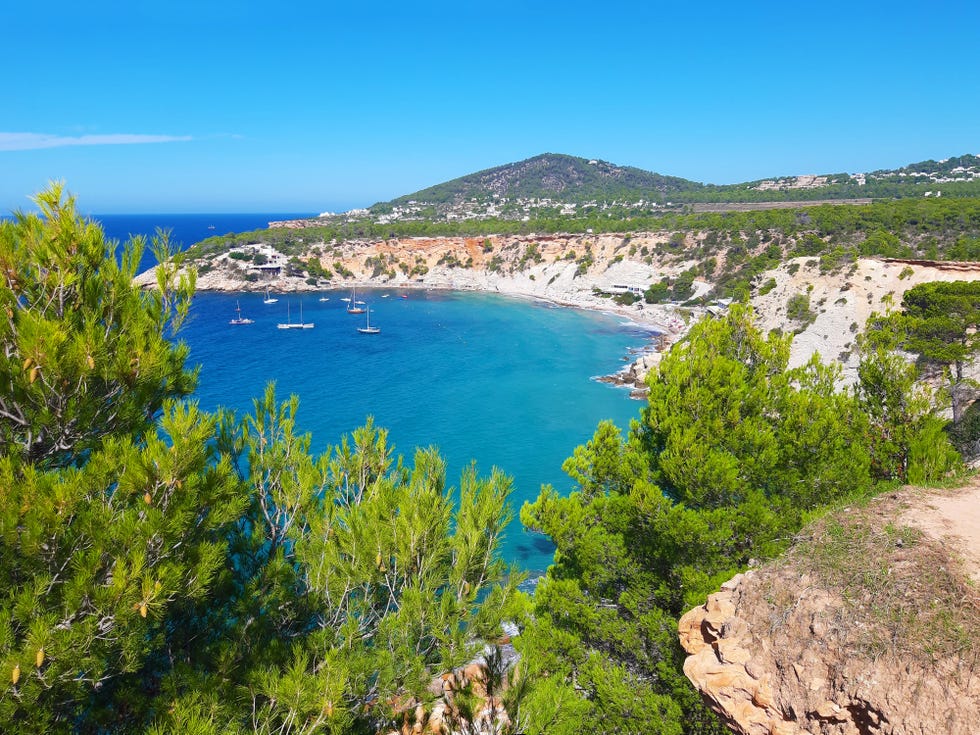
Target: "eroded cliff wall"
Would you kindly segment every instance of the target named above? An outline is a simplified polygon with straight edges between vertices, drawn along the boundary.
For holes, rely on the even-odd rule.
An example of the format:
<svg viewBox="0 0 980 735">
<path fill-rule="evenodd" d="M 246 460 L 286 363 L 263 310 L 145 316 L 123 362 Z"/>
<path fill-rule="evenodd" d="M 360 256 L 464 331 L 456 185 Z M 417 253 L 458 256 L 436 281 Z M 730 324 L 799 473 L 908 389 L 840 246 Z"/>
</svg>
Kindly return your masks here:
<svg viewBox="0 0 980 735">
<path fill-rule="evenodd" d="M 793 550 L 780 561 L 732 578 L 702 606 L 688 612 L 679 623 L 680 641 L 690 655 L 683 669 L 708 703 L 735 731 L 749 735 L 794 735 L 814 732 L 823 735 L 976 733 L 980 727 L 980 645 L 975 641 L 980 623 L 977 592 L 968 575 L 977 562 L 970 552 L 970 540 L 957 536 L 950 523 L 921 522 L 936 517 L 930 504 L 944 498 L 909 489 L 826 517 L 805 532 Z M 980 507 L 980 490 L 975 485 L 960 491 L 956 508 Z"/>
</svg>

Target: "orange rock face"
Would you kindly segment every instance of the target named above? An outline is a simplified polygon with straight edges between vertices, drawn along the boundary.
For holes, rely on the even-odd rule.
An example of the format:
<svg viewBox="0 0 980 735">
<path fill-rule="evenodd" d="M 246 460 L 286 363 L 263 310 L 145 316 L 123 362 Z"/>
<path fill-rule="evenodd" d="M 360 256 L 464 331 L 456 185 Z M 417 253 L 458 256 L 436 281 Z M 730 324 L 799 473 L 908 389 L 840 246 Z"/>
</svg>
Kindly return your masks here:
<svg viewBox="0 0 980 735">
<path fill-rule="evenodd" d="M 928 655 L 910 657 L 890 650 L 876 655 L 857 655 L 876 620 L 873 609 L 854 615 L 837 590 L 822 589 L 819 583 L 790 566 L 776 566 L 737 575 L 708 599 L 705 605 L 688 611 L 679 622 L 679 639 L 688 655 L 683 670 L 712 709 L 736 732 L 745 735 L 878 735 L 970 734 L 977 732 L 980 715 L 980 678 L 973 671 L 977 662 L 951 659 L 930 662 Z"/>
<path fill-rule="evenodd" d="M 429 708 L 418 702 L 406 702 L 395 708 L 401 710 L 402 724 L 399 730 L 389 732 L 384 735 L 449 735 L 455 732 L 484 733 L 490 734 L 505 731 L 511 722 L 498 691 L 488 692 L 488 669 L 484 663 L 475 662 L 435 678 L 429 688 L 430 692 L 440 697 Z M 477 704 L 470 720 L 454 703 L 455 693 L 465 689 L 474 696 Z M 508 683 L 504 681 L 500 684 L 504 689 Z"/>
</svg>

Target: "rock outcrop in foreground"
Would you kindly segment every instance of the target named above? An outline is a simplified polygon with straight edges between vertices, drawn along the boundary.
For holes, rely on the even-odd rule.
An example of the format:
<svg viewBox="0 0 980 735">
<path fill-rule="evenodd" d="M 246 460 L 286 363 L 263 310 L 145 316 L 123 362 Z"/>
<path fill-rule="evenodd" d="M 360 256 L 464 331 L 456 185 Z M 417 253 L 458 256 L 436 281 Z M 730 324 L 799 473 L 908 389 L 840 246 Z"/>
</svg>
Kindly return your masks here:
<svg viewBox="0 0 980 735">
<path fill-rule="evenodd" d="M 683 669 L 710 706 L 738 733 L 757 735 L 820 735 L 974 733 L 980 728 L 980 645 L 976 640 L 980 616 L 977 592 L 969 577 L 978 565 L 972 550 L 978 539 L 962 539 L 962 518 L 935 519 L 947 508 L 980 510 L 980 488 L 971 485 L 951 498 L 909 490 L 844 510 L 813 524 L 783 560 L 735 577 L 679 621 L 680 642 L 690 655 Z"/>
</svg>

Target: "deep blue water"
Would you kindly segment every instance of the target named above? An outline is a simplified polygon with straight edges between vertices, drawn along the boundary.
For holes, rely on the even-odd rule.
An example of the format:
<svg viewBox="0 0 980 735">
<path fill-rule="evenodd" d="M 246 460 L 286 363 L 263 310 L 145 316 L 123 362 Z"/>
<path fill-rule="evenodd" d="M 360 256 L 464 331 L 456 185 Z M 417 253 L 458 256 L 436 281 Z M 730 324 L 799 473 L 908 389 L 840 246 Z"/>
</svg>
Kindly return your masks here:
<svg viewBox="0 0 980 735">
<path fill-rule="evenodd" d="M 377 426 L 389 429 L 389 442 L 410 461 L 415 446 L 437 446 L 448 464 L 448 482 L 457 486 L 461 470 L 474 460 L 485 475 L 496 465 L 514 478 L 514 510 L 537 496 L 543 483 L 567 493 L 572 484 L 560 467 L 576 446 L 590 439 L 600 419 L 613 419 L 624 430 L 642 406 L 623 389 L 596 382 L 593 377 L 619 370 L 629 349 L 645 343 L 649 333 L 623 324 L 621 318 L 493 295 L 414 290 L 406 292 L 376 289 L 358 293 L 371 307 L 371 323 L 383 329 L 378 336 L 357 333 L 365 318 L 345 313 L 344 292 L 328 291 L 301 297 L 280 295 L 278 304 L 264 305 L 262 294 L 197 294 L 182 337 L 191 347 L 191 363 L 201 365 L 197 397 L 203 409 L 226 407 L 248 412 L 269 381 L 275 381 L 280 400 L 294 393 L 300 397 L 298 419 L 303 430 L 311 432 L 314 451 L 322 451 L 373 416 Z M 503 555 L 528 570 L 541 573 L 550 563 L 553 548 L 545 538 L 525 532 L 517 522 L 509 529 Z M 235 228 L 219 215 L 183 215 L 164 220 L 187 245 L 195 243 L 194 228 L 214 223 L 219 233 Z M 103 220 L 108 235 L 121 239 L 142 223 L 156 227 L 155 217 Z M 302 306 L 304 321 L 316 323 L 311 330 L 277 330 L 276 323 L 286 321 L 287 305 L 295 322 Z M 254 324 L 230 326 L 238 303 Z M 286 216 L 256 215 L 257 224 L 245 224 L 243 231 Z"/>
<path fill-rule="evenodd" d="M 266 228 L 270 221 L 309 217 L 311 213 L 260 213 L 254 214 L 92 214 L 90 218 L 101 223 L 108 237 L 123 243 L 131 236 L 141 234 L 150 239 L 158 229 L 170 230 L 170 242 L 181 245 L 183 249 L 211 236 L 249 231 Z M 156 264 L 148 245 L 141 262 L 141 271 Z"/>
</svg>

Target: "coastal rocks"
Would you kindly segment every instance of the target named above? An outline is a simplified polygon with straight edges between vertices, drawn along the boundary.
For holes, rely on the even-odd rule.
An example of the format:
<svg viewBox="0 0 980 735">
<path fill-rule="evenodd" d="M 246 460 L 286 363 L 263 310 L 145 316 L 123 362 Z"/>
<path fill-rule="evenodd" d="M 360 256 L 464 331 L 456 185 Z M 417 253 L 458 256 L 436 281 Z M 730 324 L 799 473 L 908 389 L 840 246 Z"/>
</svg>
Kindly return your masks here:
<svg viewBox="0 0 980 735">
<path fill-rule="evenodd" d="M 864 511 L 847 509 L 826 522 L 828 538 L 847 540 L 849 557 L 836 557 L 838 550 L 809 546 L 767 566 L 735 576 L 701 606 L 687 612 L 678 623 L 679 642 L 688 653 L 683 670 L 705 700 L 730 728 L 743 735 L 872 735 L 973 734 L 980 719 L 980 688 L 973 622 L 980 619 L 977 599 L 965 579 L 949 537 L 932 541 L 900 528 L 902 513 L 921 506 L 921 497 L 896 494 Z M 842 564 L 848 573 L 842 579 L 834 576 Z M 823 565 L 828 559 L 834 565 L 826 575 Z M 810 538 L 824 544 L 820 530 Z M 897 544 L 896 539 L 919 539 Z"/>
<path fill-rule="evenodd" d="M 396 730 L 387 731 L 384 735 L 449 735 L 460 732 L 470 733 L 474 735 L 492 735 L 507 730 L 511 722 L 500 695 L 507 682 L 495 682 L 490 668 L 484 661 L 477 661 L 439 677 L 432 682 L 428 690 L 439 698 L 429 707 L 417 701 L 408 702 L 401 706 L 401 726 Z"/>
<path fill-rule="evenodd" d="M 634 399 L 645 400 L 650 392 L 646 381 L 649 374 L 657 368 L 669 350 L 671 345 L 686 333 L 687 327 L 678 319 L 660 318 L 669 325 L 668 330 L 654 333 L 651 347 L 642 349 L 636 358 L 632 360 L 622 369 L 610 375 L 599 377 L 598 381 L 620 386 L 632 388 L 630 395 Z"/>
<path fill-rule="evenodd" d="M 710 707 L 730 726 L 743 735 L 794 735 L 805 731 L 788 721 L 777 706 L 772 687 L 774 678 L 763 663 L 755 660 L 746 648 L 745 623 L 736 618 L 738 590 L 745 575 L 738 575 L 722 586 L 721 591 L 709 596 L 705 605 L 687 612 L 679 621 L 678 632 L 682 647 L 690 654 L 684 665 L 684 674 L 695 684 Z"/>
<path fill-rule="evenodd" d="M 640 355 L 636 360 L 630 363 L 619 372 L 598 378 L 598 381 L 620 386 L 632 387 L 631 397 L 638 399 L 644 399 L 648 392 L 645 380 L 649 372 L 657 367 L 665 354 L 661 351 L 652 351 Z"/>
</svg>

